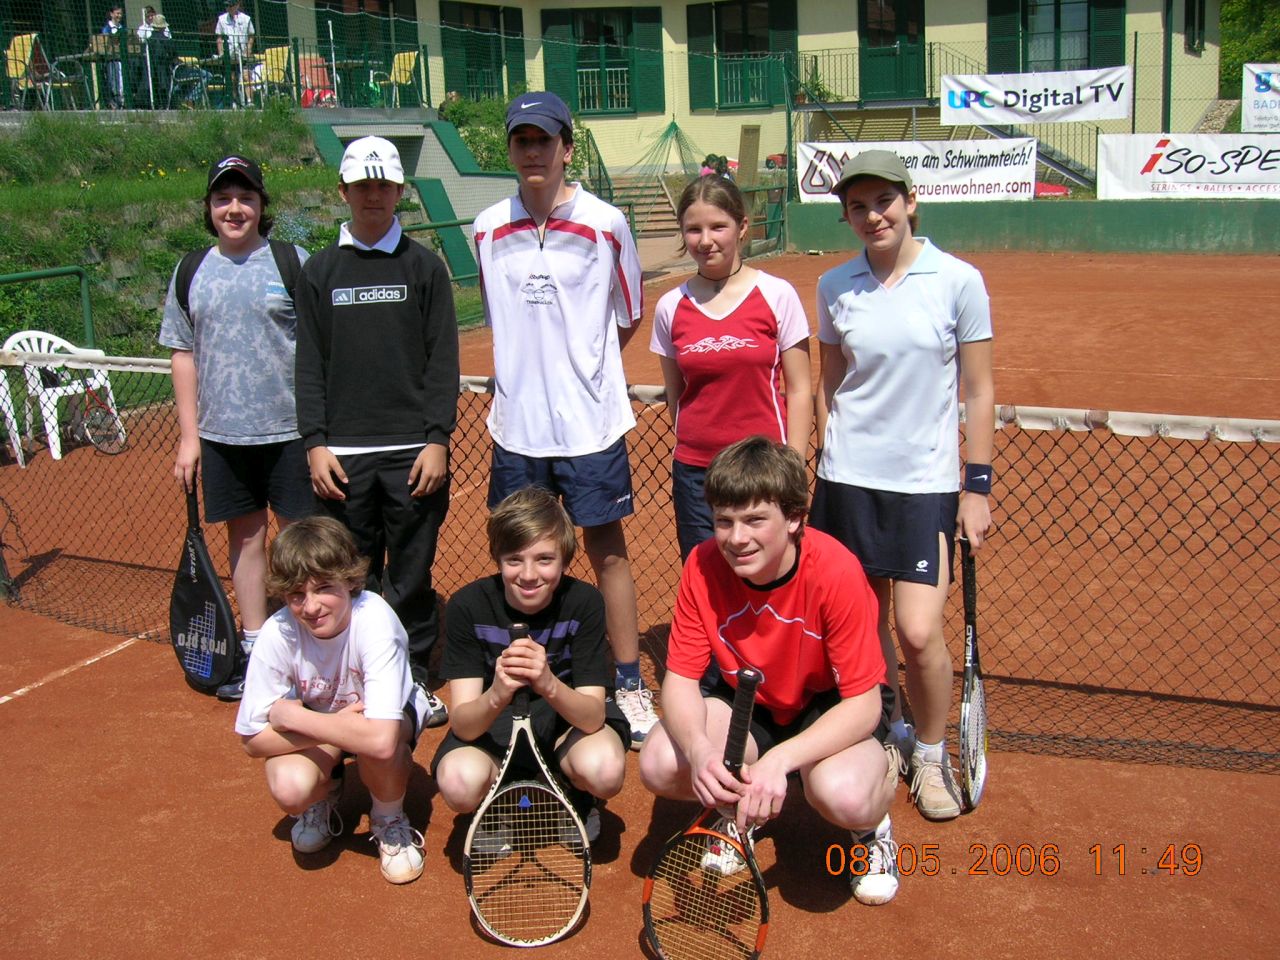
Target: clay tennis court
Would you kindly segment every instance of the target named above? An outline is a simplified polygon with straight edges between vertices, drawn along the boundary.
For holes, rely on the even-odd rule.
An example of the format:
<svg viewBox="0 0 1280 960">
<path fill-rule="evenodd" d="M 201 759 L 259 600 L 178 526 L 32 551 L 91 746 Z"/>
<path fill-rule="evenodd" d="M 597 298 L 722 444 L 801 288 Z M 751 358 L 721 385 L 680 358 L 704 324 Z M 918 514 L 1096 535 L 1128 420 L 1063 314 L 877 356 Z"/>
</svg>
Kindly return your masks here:
<svg viewBox="0 0 1280 960">
<path fill-rule="evenodd" d="M 187 689 L 168 646 L 61 625 L 31 612 L 0 606 L 0 757 L 12 788 L 0 835 L 0 930 L 13 957 L 269 957 L 339 951 L 389 957 L 497 957 L 510 952 L 484 941 L 471 924 L 459 867 L 465 823 L 450 814 L 420 769 L 411 782 L 407 810 L 426 836 L 427 870 L 420 882 L 396 889 L 380 880 L 367 822 L 368 795 L 355 779 L 340 806 L 349 830 L 324 854 L 296 859 L 288 845 L 289 824 L 267 797 L 259 765 L 243 756 L 230 729 L 235 710 Z M 901 788 L 893 812 L 905 875 L 898 898 L 886 908 L 860 908 L 827 869 L 830 844 L 848 841 L 811 814 L 795 791 L 786 814 L 757 844 L 774 911 L 767 957 L 812 957 L 847 951 L 888 956 L 966 952 L 981 956 L 1270 956 L 1280 929 L 1267 869 L 1280 849 L 1272 823 L 1280 810 L 1275 777 L 1174 765 L 1108 762 L 1044 755 L 1047 742 L 995 736 L 989 787 L 980 810 L 951 824 L 931 825 L 913 813 Z M 1280 279 L 1275 257 L 972 254 L 992 293 L 999 403 L 1260 419 L 1280 419 L 1280 357 L 1267 345 Z M 638 783 L 632 759 L 625 791 L 605 808 L 588 920 L 570 939 L 540 951 L 554 957 L 641 956 L 640 879 L 662 839 L 684 822 L 689 810 L 651 798 Z M 181 537 L 169 531 L 167 452 L 158 449 L 101 461 L 122 472 L 117 482 L 153 483 L 158 515 L 124 525 L 152 534 L 154 565 L 166 567 Z M 1102 724 L 1119 697 L 1083 701 L 1056 689 L 1000 683 L 989 693 L 996 730 L 1001 703 Z M 57 465 L 40 456 L 28 470 L 47 510 L 73 497 L 77 450 Z M 674 582 L 674 560 L 636 528 L 629 530 L 643 592 Z M 842 258 L 789 256 L 759 264 L 793 282 L 808 305 L 816 276 Z M 1256 690 L 1219 693 L 1255 702 L 1255 717 L 1274 740 L 1280 691 L 1263 655 Z M 486 568 L 482 550 L 464 537 L 438 560 L 439 579 L 476 576 Z M 1013 654 L 1034 632 L 1034 619 L 1012 625 L 1004 617 L 982 623 L 984 645 Z M 455 485 L 451 524 L 478 509 L 482 451 L 467 452 L 466 482 Z M 625 356 L 632 383 L 659 382 L 645 327 Z M 1238 710 L 1194 714 L 1209 743 L 1228 743 L 1241 724 Z M 1101 665 L 1064 649 L 1048 651 L 1042 668 L 1079 681 Z M 486 333 L 464 335 L 464 374 L 490 373 Z M 659 408 L 642 423 L 647 461 L 661 458 L 663 417 Z M 95 581 L 85 591 L 92 603 L 116 604 L 110 582 Z M 415 754 L 425 768 L 442 733 L 430 730 Z M 18 490 L 14 465 L 4 465 L 0 477 L 6 501 Z M 91 527 L 100 521 L 81 509 L 66 512 L 67 526 Z M 677 279 L 669 275 L 646 287 L 648 316 L 659 293 Z M 661 633 L 646 640 L 646 671 L 655 673 Z M 995 541 L 988 569 L 997 577 L 1000 551 L 1019 547 Z M 648 478 L 659 510 L 665 481 Z M 82 570 L 72 565 L 64 589 L 74 590 Z M 1035 607 L 1035 584 L 1027 584 L 1023 607 Z M 1126 636 L 1106 638 L 1123 652 Z"/>
</svg>

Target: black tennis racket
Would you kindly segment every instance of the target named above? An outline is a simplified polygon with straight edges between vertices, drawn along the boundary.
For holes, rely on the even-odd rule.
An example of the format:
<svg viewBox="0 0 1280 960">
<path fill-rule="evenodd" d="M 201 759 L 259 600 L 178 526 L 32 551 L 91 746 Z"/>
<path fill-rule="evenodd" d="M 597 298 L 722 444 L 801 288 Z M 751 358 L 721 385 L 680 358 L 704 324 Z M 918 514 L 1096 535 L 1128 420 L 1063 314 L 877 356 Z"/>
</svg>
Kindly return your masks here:
<svg viewBox="0 0 1280 960">
<path fill-rule="evenodd" d="M 517 946 L 532 946 L 555 942 L 571 931 L 585 911 L 591 878 L 591 861 L 585 826 L 537 747 L 529 714 L 529 690 L 522 686 L 512 700 L 513 725 L 510 743 L 495 781 L 471 823 L 464 846 L 464 880 L 474 916 L 483 929 L 500 942 Z M 510 638 L 529 637 L 527 624 L 512 624 Z M 522 762 L 513 762 L 519 753 Z"/>
<path fill-rule="evenodd" d="M 202 691 L 211 692 L 230 681 L 240 662 L 241 650 L 232 609 L 209 554 L 200 524 L 197 495 L 193 489 L 186 493 L 188 526 L 170 600 L 169 620 L 171 640 L 177 658 L 191 684 Z"/>
<path fill-rule="evenodd" d="M 662 960 L 752 960 L 762 955 L 770 914 L 767 894 L 751 845 L 721 823 L 715 808 L 702 810 L 685 829 L 666 843 L 646 879 L 643 894 L 643 910 L 646 936 Z M 760 672 L 748 667 L 739 671 L 724 759 L 725 766 L 737 775 L 742 766 Z M 746 866 L 726 871 L 724 857 L 714 852 L 729 847 Z"/>
<path fill-rule="evenodd" d="M 988 727 L 984 685 L 980 667 L 976 610 L 977 600 L 976 565 L 968 539 L 960 538 L 965 628 L 965 652 L 959 732 L 960 750 L 961 785 L 965 807 L 969 810 L 975 809 L 981 799 L 987 776 Z"/>
</svg>

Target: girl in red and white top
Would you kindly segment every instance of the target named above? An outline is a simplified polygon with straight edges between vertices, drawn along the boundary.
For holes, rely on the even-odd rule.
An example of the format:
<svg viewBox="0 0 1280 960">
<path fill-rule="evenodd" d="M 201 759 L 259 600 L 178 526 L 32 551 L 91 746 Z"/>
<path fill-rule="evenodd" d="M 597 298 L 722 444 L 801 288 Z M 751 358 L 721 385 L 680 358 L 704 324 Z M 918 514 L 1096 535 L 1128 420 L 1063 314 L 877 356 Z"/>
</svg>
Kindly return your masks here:
<svg viewBox="0 0 1280 960">
<path fill-rule="evenodd" d="M 699 177 L 685 188 L 677 207 L 682 244 L 697 265 L 697 275 L 663 296 L 657 304 L 650 349 L 660 355 L 667 401 L 676 436 L 672 474 L 672 493 L 682 560 L 713 533 L 712 515 L 702 496 L 706 467 L 720 450 L 745 437 L 759 434 L 792 447 L 805 458 L 813 419 L 809 348 L 809 325 L 797 293 L 789 283 L 744 264 L 741 250 L 751 226 L 742 194 L 734 182 L 713 174 Z"/>
</svg>

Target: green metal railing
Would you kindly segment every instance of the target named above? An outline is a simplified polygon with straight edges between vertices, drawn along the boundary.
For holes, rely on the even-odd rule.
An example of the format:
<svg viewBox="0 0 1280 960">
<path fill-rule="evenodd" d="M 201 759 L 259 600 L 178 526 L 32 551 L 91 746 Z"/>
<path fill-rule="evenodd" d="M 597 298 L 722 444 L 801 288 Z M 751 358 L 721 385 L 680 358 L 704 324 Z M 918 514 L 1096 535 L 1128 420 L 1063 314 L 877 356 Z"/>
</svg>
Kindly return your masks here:
<svg viewBox="0 0 1280 960">
<path fill-rule="evenodd" d="M 79 278 L 81 304 L 85 341 L 84 346 L 91 348 L 95 347 L 95 332 L 89 288 L 89 278 L 85 268 L 78 266 L 67 266 L 39 270 L 0 275 L 0 284 L 31 282 L 60 277 L 75 276 Z"/>
</svg>

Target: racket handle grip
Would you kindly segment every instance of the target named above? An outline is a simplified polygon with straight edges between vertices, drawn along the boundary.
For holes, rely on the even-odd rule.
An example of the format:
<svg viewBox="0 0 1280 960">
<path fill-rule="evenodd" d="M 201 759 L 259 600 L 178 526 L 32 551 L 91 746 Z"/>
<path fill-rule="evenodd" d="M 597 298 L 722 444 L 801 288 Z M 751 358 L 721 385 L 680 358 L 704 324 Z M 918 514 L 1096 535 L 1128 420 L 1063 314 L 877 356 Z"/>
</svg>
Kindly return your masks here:
<svg viewBox="0 0 1280 960">
<path fill-rule="evenodd" d="M 193 483 L 193 488 L 185 492 L 187 508 L 188 524 L 189 529 L 198 530 L 200 527 L 200 523 L 198 499 Z"/>
<path fill-rule="evenodd" d="M 512 702 L 512 711 L 514 717 L 520 718 L 529 716 L 529 689 L 527 685 L 521 687 L 515 692 Z M 513 623 L 508 629 L 509 637 L 511 641 L 531 636 L 528 624 L 522 623 Z"/>
<path fill-rule="evenodd" d="M 976 564 L 968 538 L 961 537 L 959 541 L 961 549 L 963 602 L 965 610 L 966 622 L 973 622 L 976 617 L 977 588 L 976 581 Z"/>
<path fill-rule="evenodd" d="M 725 749 L 724 760 L 725 767 L 737 776 L 744 763 L 747 739 L 756 696 L 756 690 L 761 679 L 761 673 L 750 667 L 739 669 L 737 676 L 737 684 Z"/>
</svg>

